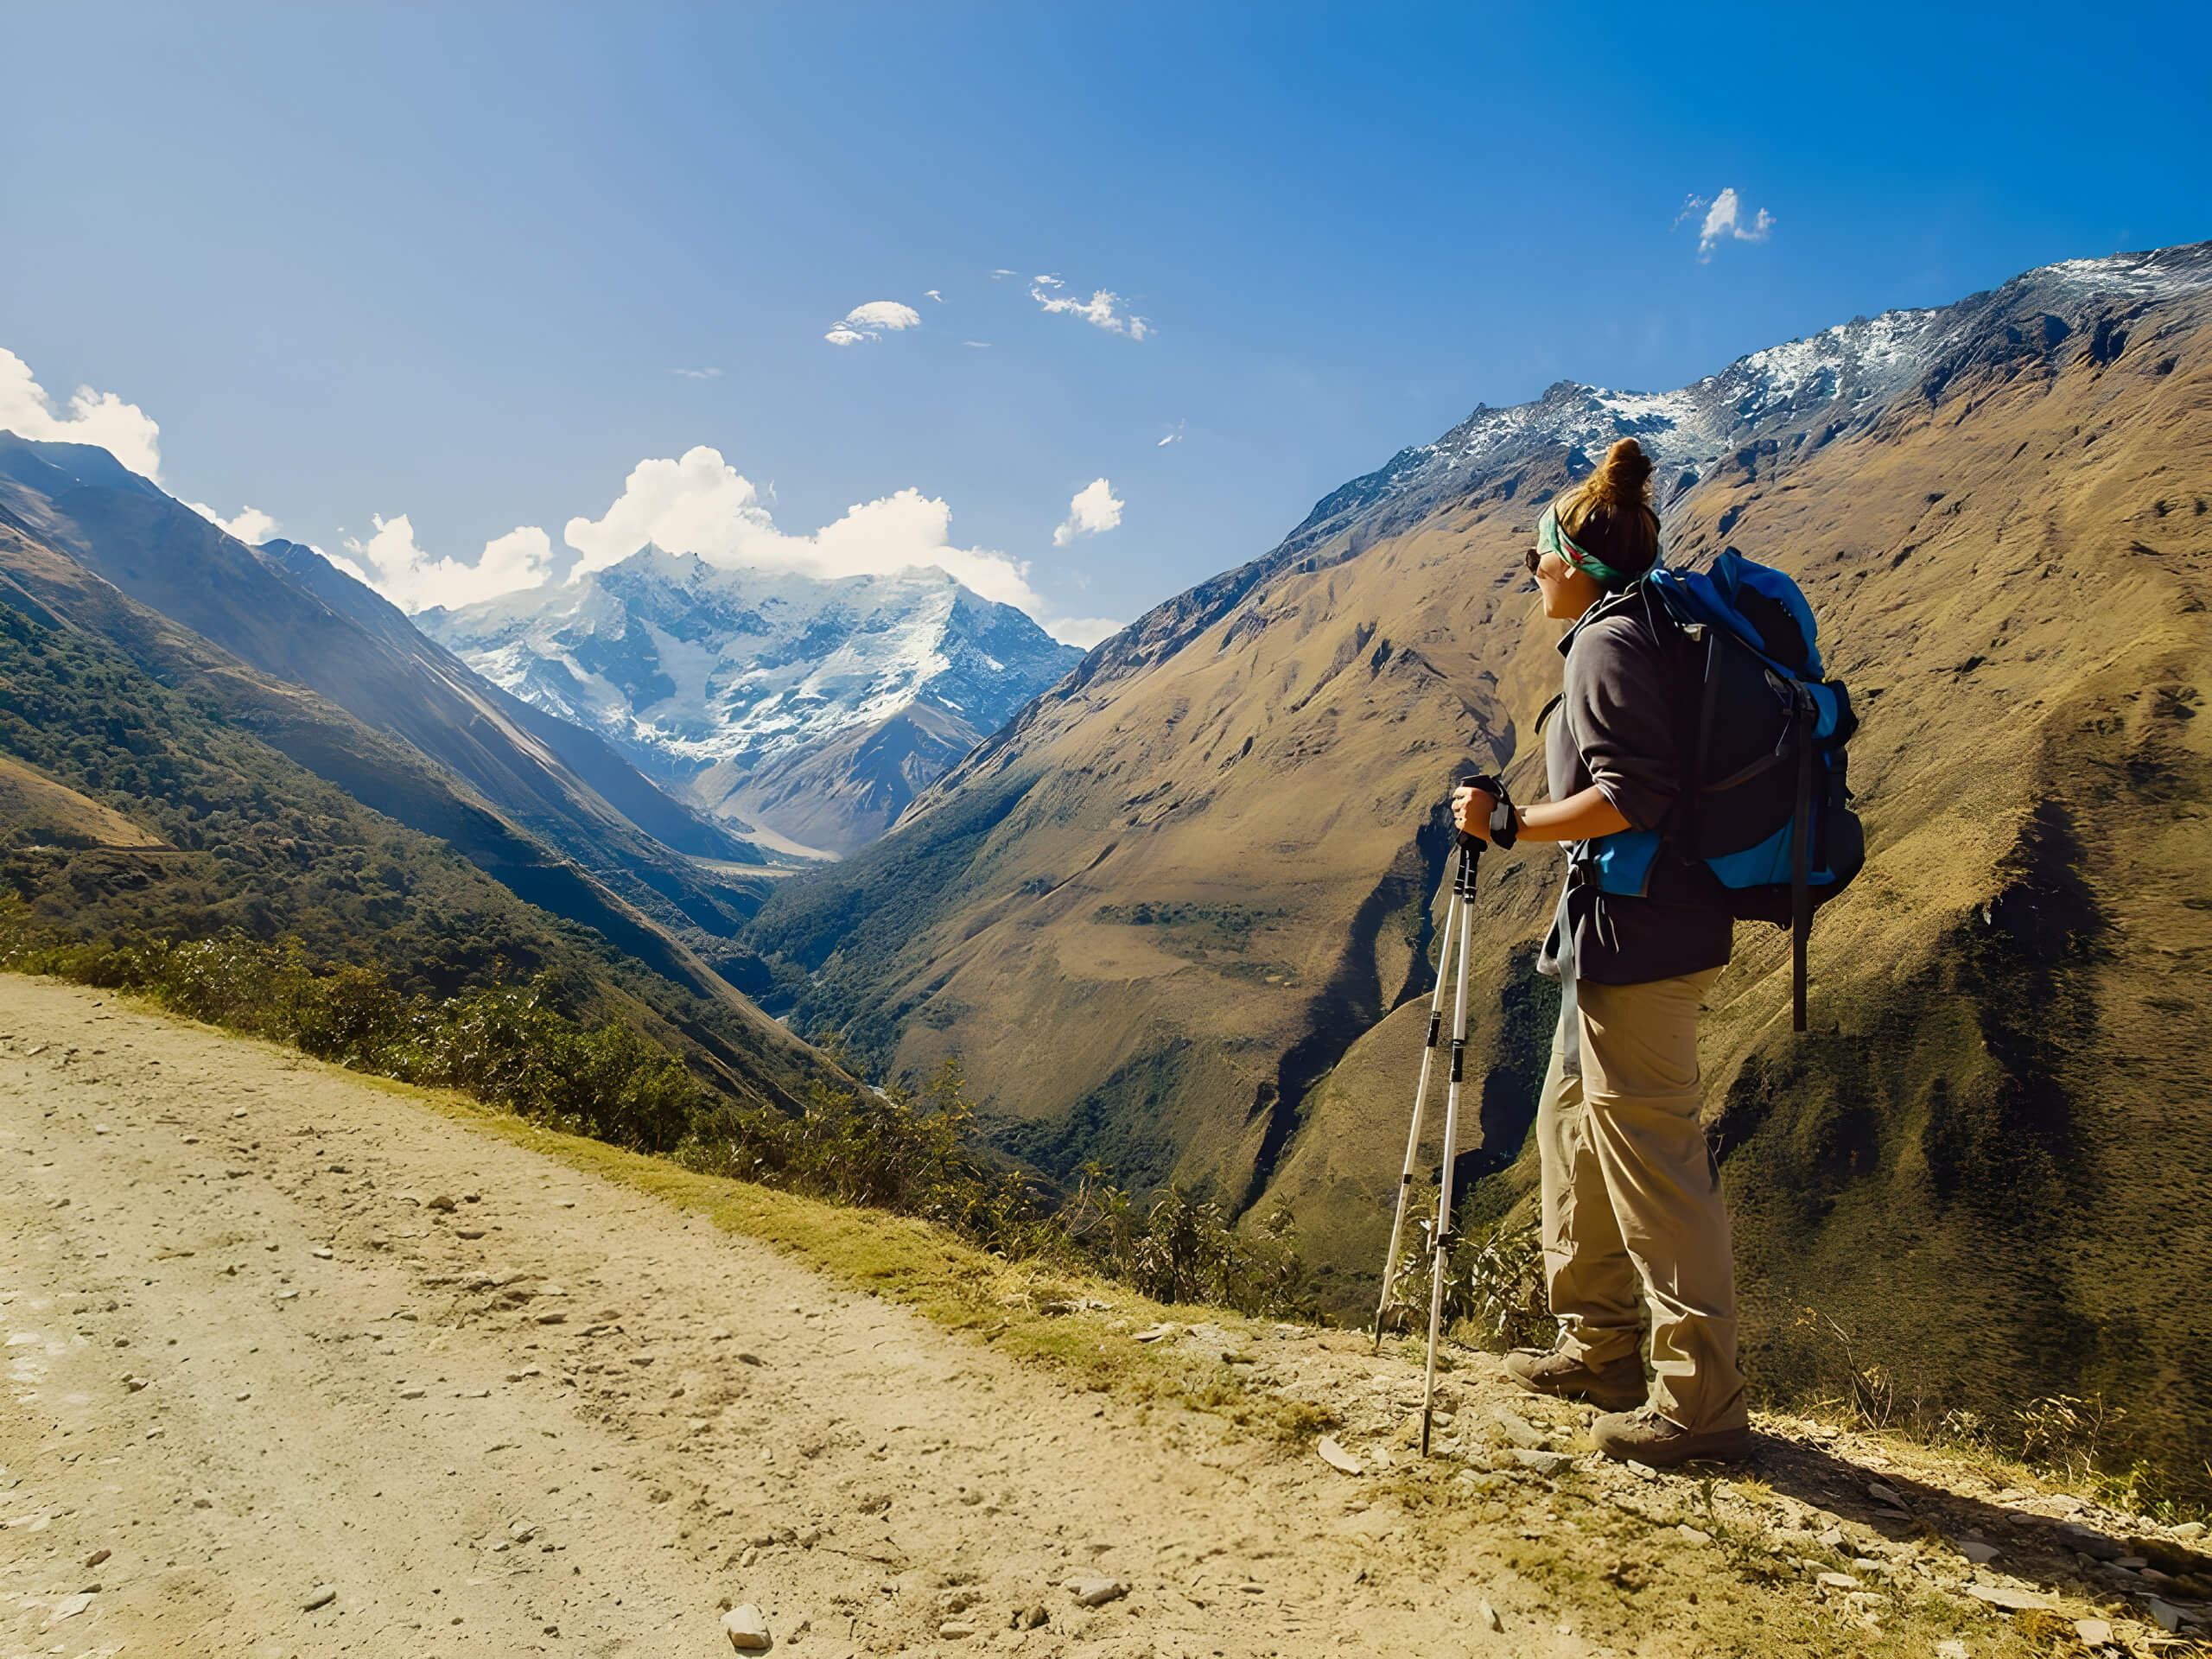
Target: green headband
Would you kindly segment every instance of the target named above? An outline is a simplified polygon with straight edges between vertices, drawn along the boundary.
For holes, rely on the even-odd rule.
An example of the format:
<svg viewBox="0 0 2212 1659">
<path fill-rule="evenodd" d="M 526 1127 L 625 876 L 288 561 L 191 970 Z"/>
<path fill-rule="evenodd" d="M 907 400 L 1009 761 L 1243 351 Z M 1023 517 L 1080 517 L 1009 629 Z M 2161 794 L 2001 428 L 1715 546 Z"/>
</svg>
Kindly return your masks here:
<svg viewBox="0 0 2212 1659">
<path fill-rule="evenodd" d="M 1536 527 L 1539 551 L 1553 553 L 1571 567 L 1588 575 L 1602 585 L 1626 587 L 1631 580 L 1577 544 L 1559 524 L 1555 505 L 1546 507 Z"/>
</svg>

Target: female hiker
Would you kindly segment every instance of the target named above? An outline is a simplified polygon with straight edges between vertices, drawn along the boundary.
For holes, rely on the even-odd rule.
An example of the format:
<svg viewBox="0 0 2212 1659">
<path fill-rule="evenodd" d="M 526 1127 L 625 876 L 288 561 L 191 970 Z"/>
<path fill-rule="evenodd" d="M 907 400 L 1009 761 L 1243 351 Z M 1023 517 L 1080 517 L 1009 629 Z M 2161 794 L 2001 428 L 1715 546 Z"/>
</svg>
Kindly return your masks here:
<svg viewBox="0 0 2212 1659">
<path fill-rule="evenodd" d="M 1545 737 L 1550 802 L 1518 810 L 1466 787 L 1452 798 L 1459 827 L 1484 840 L 1571 842 L 1569 876 L 1537 969 L 1562 981 L 1562 1008 L 1536 1121 L 1541 1168 L 1542 1243 L 1550 1304 L 1561 1328 L 1556 1347 L 1509 1355 L 1508 1375 L 1531 1391 L 1587 1399 L 1611 1409 L 1595 1426 L 1596 1442 L 1607 1455 L 1656 1466 L 1748 1456 L 1750 1439 L 1740 1374 L 1729 1229 L 1715 1164 L 1700 1127 L 1697 1031 L 1701 1000 L 1730 957 L 1732 924 L 1703 867 L 1661 856 L 1643 897 L 1605 894 L 1580 869 L 1598 837 L 1662 826 L 1679 791 L 1678 688 L 1697 673 L 1680 664 L 1677 632 L 1654 624 L 1634 585 L 1657 561 L 1659 523 L 1647 499 L 1651 463 L 1633 439 L 1621 439 L 1594 473 L 1544 511 L 1526 560 L 1541 590 L 1546 616 L 1567 621 L 1562 696 Z M 1640 1303 L 1649 1306 L 1653 1379 L 1647 1392 L 1641 1356 Z"/>
</svg>

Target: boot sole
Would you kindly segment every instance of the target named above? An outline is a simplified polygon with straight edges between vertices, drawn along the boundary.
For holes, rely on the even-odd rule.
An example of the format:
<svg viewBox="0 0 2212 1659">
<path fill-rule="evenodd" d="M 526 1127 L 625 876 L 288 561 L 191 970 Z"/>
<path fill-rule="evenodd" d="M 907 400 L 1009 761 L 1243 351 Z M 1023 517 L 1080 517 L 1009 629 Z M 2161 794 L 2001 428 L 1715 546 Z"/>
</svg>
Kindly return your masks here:
<svg viewBox="0 0 2212 1659">
<path fill-rule="evenodd" d="M 1599 1451 L 1617 1461 L 1637 1461 L 1652 1468 L 1672 1468 L 1695 1463 L 1739 1464 L 1751 1459 L 1757 1448 L 1748 1432 L 1742 1437 L 1685 1452 L 1668 1446 L 1617 1450 L 1600 1445 Z"/>
</svg>

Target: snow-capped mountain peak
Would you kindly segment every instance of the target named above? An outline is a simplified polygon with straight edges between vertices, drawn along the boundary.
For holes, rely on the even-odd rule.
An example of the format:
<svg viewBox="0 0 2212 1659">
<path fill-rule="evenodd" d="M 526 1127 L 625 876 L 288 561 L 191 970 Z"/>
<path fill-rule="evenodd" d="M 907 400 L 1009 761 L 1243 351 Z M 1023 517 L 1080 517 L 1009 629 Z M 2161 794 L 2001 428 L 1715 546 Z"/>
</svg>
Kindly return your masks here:
<svg viewBox="0 0 2212 1659">
<path fill-rule="evenodd" d="M 711 804 L 728 808 L 760 774 L 801 763 L 827 744 L 875 728 L 919 705 L 947 766 L 1080 658 L 1015 607 L 985 600 L 933 566 L 836 578 L 725 565 L 648 546 L 628 559 L 563 587 L 528 590 L 416 618 L 418 626 L 509 692 L 603 734 L 652 772 L 684 785 L 711 773 Z M 889 797 L 870 809 L 880 817 Z"/>
</svg>

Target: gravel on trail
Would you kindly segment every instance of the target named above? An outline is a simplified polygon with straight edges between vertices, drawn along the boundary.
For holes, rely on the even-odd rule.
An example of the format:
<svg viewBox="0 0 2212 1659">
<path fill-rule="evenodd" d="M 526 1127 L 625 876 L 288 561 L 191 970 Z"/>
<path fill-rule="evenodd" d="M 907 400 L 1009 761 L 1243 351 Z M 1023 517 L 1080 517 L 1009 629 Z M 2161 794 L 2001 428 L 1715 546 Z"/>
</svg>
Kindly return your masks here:
<svg viewBox="0 0 2212 1659">
<path fill-rule="evenodd" d="M 1637 1627 L 1637 1574 L 1733 1571 L 1671 1533 L 1670 1484 L 1580 1460 L 1585 1500 L 1511 1460 L 1471 1367 L 1440 1433 L 1472 1491 L 1503 1490 L 1514 1508 L 1425 1528 L 1383 1484 L 1407 1462 L 1412 1367 L 1349 1334 L 1255 1325 L 1224 1349 L 1224 1364 L 1340 1407 L 1341 1463 L 1239 1434 L 1217 1416 L 1077 1390 L 891 1303 L 845 1291 L 762 1244 L 291 1052 L 165 1019 L 82 988 L 0 976 L 0 1655 L 707 1655 L 760 1638 L 805 1657 L 995 1650 L 1120 1658 L 1307 1653 L 1664 1654 L 1707 1650 L 1696 1631 Z M 1790 1523 L 1785 1596 L 1811 1605 L 1832 1513 L 1783 1497 L 1758 1497 Z M 1571 1453 L 1580 1409 L 1522 1399 L 1510 1436 Z M 1541 1563 L 1581 1549 L 1604 1569 L 1547 1574 Z M 1871 1592 L 1837 1616 L 1881 1618 Z M 1947 1550 L 1942 1573 L 1989 1572 Z"/>
</svg>

